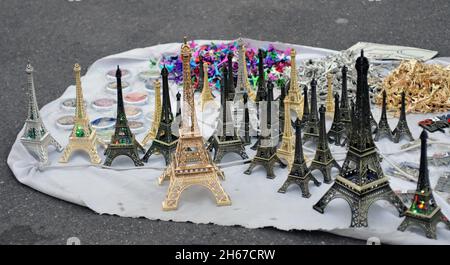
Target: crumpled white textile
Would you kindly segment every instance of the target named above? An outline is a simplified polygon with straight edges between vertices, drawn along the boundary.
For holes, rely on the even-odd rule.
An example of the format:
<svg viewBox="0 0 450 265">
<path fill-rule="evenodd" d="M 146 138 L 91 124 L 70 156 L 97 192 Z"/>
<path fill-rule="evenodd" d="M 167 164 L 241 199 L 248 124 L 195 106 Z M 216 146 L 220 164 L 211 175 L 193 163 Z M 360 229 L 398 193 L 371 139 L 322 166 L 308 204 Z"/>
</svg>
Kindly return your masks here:
<svg viewBox="0 0 450 265">
<path fill-rule="evenodd" d="M 311 198 L 307 199 L 303 198 L 299 188 L 294 185 L 290 186 L 286 194 L 276 192 L 287 178 L 288 170 L 275 167 L 276 178 L 272 180 L 266 178 L 266 171 L 261 167 L 257 167 L 251 175 L 243 174 L 249 164 L 226 167 L 223 168 L 226 178 L 222 185 L 233 201 L 231 206 L 217 207 L 213 196 L 204 187 L 191 187 L 181 194 L 178 210 L 166 212 L 162 210 L 162 205 L 168 186 L 168 181 L 159 187 L 156 181 L 162 170 L 136 168 L 127 157 L 120 157 L 113 162 L 113 167 L 119 168 L 128 167 L 127 171 L 101 168 L 91 165 L 86 154 L 78 153 L 72 156 L 68 164 L 59 164 L 58 159 L 62 155 L 50 147 L 49 154 L 51 166 L 40 171 L 36 159 L 30 155 L 20 142 L 21 131 L 12 147 L 7 162 L 16 177 L 21 183 L 47 194 L 73 203 L 85 206 L 100 214 L 113 214 L 125 217 L 144 217 L 154 220 L 170 220 L 180 222 L 190 221 L 194 223 L 213 223 L 219 225 L 239 225 L 248 228 L 275 227 L 282 230 L 322 230 L 341 235 L 365 240 L 371 237 L 378 237 L 382 243 L 403 244 L 450 244 L 450 233 L 442 223 L 437 228 L 437 240 L 426 239 L 423 231 L 416 229 L 400 232 L 396 229 L 402 221 L 393 206 L 383 201 L 376 202 L 369 210 L 369 228 L 350 228 L 350 208 L 344 200 L 333 200 L 322 215 L 311 208 L 331 186 L 323 183 L 319 188 L 310 183 Z M 132 91 L 147 91 L 144 87 L 144 83 L 136 77 L 139 72 L 147 69 L 149 57 L 158 57 L 163 53 L 178 53 L 181 43 L 171 43 L 146 48 L 136 49 L 102 58 L 94 63 L 82 78 L 84 97 L 88 104 L 87 110 L 91 120 L 106 114 L 96 112 L 90 104 L 93 100 L 108 95 L 104 88 L 107 83 L 106 72 L 120 66 L 131 71 L 132 75 L 131 83 Z M 58 128 L 55 123 L 56 119 L 62 115 L 69 114 L 59 107 L 64 99 L 75 97 L 75 86 L 71 85 L 60 97 L 41 108 L 41 115 L 48 130 L 64 147 L 67 143 L 70 131 Z M 290 44 L 274 43 L 275 47 L 282 49 L 292 47 L 296 49 L 298 65 L 305 59 L 322 57 L 337 51 Z M 209 105 L 203 114 L 196 100 L 197 112 L 200 125 L 205 139 L 213 132 L 215 119 L 219 112 L 214 106 Z M 419 148 L 411 151 L 389 156 L 395 162 L 409 161 L 419 163 Z M 416 184 L 393 176 L 390 180 L 393 190 L 415 190 Z M 408 121 L 414 137 L 418 138 L 421 130 L 416 121 L 436 115 L 408 115 Z M 385 138 L 376 144 L 382 153 L 392 152 L 400 149 L 400 144 L 394 144 Z M 450 168 L 430 166 L 430 180 L 433 188 L 442 173 Z M 164 168 L 165 164 L 162 156 L 153 155 L 145 166 Z M 450 207 L 439 194 L 433 193 L 445 216 L 450 217 Z M 330 148 L 341 165 L 345 156 L 345 149 L 330 144 Z M 450 136 L 447 128 L 445 134 L 438 132 L 428 135 L 433 139 L 449 142 Z M 171 84 L 171 96 L 172 110 L 175 114 L 176 96 L 177 86 Z M 252 47 L 267 47 L 268 42 L 244 39 Z M 229 153 L 221 162 L 241 161 L 241 157 Z M 136 135 L 138 140 L 142 140 L 150 124 L 147 119 L 141 118 L 146 127 L 146 131 Z M 143 106 L 144 116 L 153 111 L 154 105 L 148 103 Z M 380 108 L 376 107 L 372 111 L 377 122 L 380 115 Z M 388 114 L 391 129 L 395 128 L 397 121 Z M 442 149 L 435 146 L 429 146 L 429 155 Z M 256 153 L 247 146 L 247 153 L 251 157 Z M 322 182 L 323 178 L 317 171 L 314 175 Z M 390 165 L 384 161 L 382 167 L 386 170 Z M 448 64 L 450 59 L 436 59 Z M 314 144 L 306 143 L 305 147 L 314 148 Z M 327 129 L 331 127 L 331 120 L 327 120 Z M 313 153 L 307 151 L 306 156 L 312 158 Z M 69 80 L 73 76 L 58 76 Z M 99 153 L 103 159 L 103 150 L 99 147 Z M 36 87 L 36 93 L 40 93 L 41 87 Z M 211 41 L 195 41 L 200 44 Z M 38 72 L 34 78 L 40 78 Z M 220 97 L 215 98 L 219 103 Z"/>
</svg>

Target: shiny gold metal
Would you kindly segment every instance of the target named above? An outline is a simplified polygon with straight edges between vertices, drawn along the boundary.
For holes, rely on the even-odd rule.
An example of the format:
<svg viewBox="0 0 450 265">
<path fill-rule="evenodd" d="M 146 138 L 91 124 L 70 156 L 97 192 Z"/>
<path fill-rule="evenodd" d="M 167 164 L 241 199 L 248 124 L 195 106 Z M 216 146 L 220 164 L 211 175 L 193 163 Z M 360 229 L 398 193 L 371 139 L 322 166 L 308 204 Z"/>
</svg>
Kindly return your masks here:
<svg viewBox="0 0 450 265">
<path fill-rule="evenodd" d="M 327 89 L 326 108 L 326 116 L 330 118 L 333 118 L 334 109 L 334 105 L 333 86 L 332 82 L 333 80 L 333 76 L 331 73 L 327 73 Z"/>
<path fill-rule="evenodd" d="M 295 111 L 297 115 L 297 117 L 302 117 L 303 113 L 303 97 L 301 93 L 299 88 L 297 72 L 296 63 L 296 53 L 295 49 L 291 49 L 291 66 L 290 79 L 289 83 L 290 83 L 289 89 L 287 95 L 288 102 L 289 104 L 291 109 Z"/>
<path fill-rule="evenodd" d="M 160 93 L 161 88 L 161 84 L 159 80 L 158 79 L 154 81 L 155 95 L 155 109 L 153 115 L 153 120 L 151 128 L 149 130 L 144 138 L 142 142 L 143 145 L 145 145 L 156 137 L 159 127 L 160 123 L 162 110 L 161 101 L 161 91 Z"/>
<path fill-rule="evenodd" d="M 209 64 L 205 63 L 203 65 L 203 87 L 200 99 L 200 103 L 202 111 L 203 111 L 206 104 L 208 103 L 212 103 L 217 105 L 212 94 L 212 90 L 211 90 L 208 78 L 208 65 Z"/>
<path fill-rule="evenodd" d="M 256 99 L 256 94 L 253 90 L 248 79 L 248 73 L 246 60 L 245 51 L 245 47 L 242 38 L 238 38 L 239 56 L 238 69 L 237 84 L 236 89 L 240 92 L 244 86 L 246 90 L 248 97 L 254 102 Z"/>
<path fill-rule="evenodd" d="M 284 103 L 284 107 L 286 110 L 284 118 L 285 118 L 284 127 L 282 138 L 282 141 L 279 149 L 277 150 L 277 154 L 279 158 L 286 161 L 288 166 L 289 171 L 290 170 L 292 166 L 294 158 L 295 150 L 295 138 L 293 134 L 291 122 L 290 107 L 290 106 L 289 102 L 287 98 L 285 98 Z"/>
<path fill-rule="evenodd" d="M 184 43 L 181 48 L 181 53 L 183 65 L 183 106 L 182 125 L 180 129 L 180 136 L 178 142 L 177 148 L 171 163 L 158 180 L 160 184 L 167 178 L 170 182 L 166 197 L 162 204 L 163 210 L 173 210 L 177 209 L 180 196 L 185 189 L 193 185 L 200 185 L 208 188 L 215 197 L 217 205 L 231 205 L 231 200 L 224 190 L 220 183 L 219 177 L 224 178 L 223 172 L 212 162 L 209 152 L 206 150 L 203 139 L 198 126 L 194 102 L 194 92 L 191 83 L 191 71 L 190 66 L 191 50 L 185 38 Z"/>
<path fill-rule="evenodd" d="M 85 109 L 80 75 L 81 69 L 80 65 L 78 63 L 74 65 L 74 69 L 76 84 L 76 102 L 75 117 L 74 126 L 72 130 L 71 134 L 69 138 L 69 142 L 64 151 L 59 161 L 61 163 L 67 163 L 73 151 L 77 150 L 81 150 L 89 154 L 91 163 L 95 164 L 99 164 L 101 160 L 97 150 L 97 143 L 100 143 L 96 135 L 95 129 L 91 128 L 90 122 L 87 114 Z"/>
</svg>

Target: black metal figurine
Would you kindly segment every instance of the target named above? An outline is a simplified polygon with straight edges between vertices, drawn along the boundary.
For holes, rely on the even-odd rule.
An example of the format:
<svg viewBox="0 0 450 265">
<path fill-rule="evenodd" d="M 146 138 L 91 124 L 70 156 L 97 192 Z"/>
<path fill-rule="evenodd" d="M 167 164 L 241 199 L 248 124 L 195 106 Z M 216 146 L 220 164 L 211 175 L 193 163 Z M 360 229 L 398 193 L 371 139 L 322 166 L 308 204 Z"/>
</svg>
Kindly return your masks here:
<svg viewBox="0 0 450 265">
<path fill-rule="evenodd" d="M 311 82 L 311 103 L 309 116 L 305 126 L 304 133 L 304 140 L 305 142 L 310 139 L 318 139 L 319 137 L 319 119 L 317 109 L 317 96 L 316 89 L 317 83 L 314 78 L 313 78 Z"/>
<path fill-rule="evenodd" d="M 172 133 L 172 125 L 174 121 L 171 105 L 169 93 L 168 76 L 168 71 L 165 65 L 161 71 L 162 79 L 162 91 L 163 89 L 162 108 L 161 119 L 159 125 L 158 131 L 155 138 L 152 142 L 152 144 L 143 158 L 143 162 L 148 162 L 149 157 L 153 154 L 160 154 L 164 157 L 166 165 L 170 165 L 172 154 L 175 150 L 178 142 L 178 137 Z"/>
<path fill-rule="evenodd" d="M 263 59 L 263 52 L 260 48 L 258 51 L 258 75 L 256 99 L 255 100 L 257 112 L 257 117 L 260 121 L 260 102 L 262 101 L 266 101 L 267 99 L 266 84 L 264 74 Z M 259 136 L 256 142 L 251 148 L 252 150 L 256 150 L 257 148 L 260 143 L 260 138 Z"/>
<path fill-rule="evenodd" d="M 406 118 L 405 101 L 405 92 L 403 91 L 401 95 L 401 102 L 400 115 L 398 123 L 396 127 L 393 132 L 393 138 L 395 143 L 398 143 L 402 137 L 406 137 L 410 141 L 414 141 L 414 139 L 408 126 Z"/>
<path fill-rule="evenodd" d="M 397 230 L 404 231 L 411 226 L 415 226 L 425 229 L 426 237 L 436 239 L 436 227 L 439 222 L 443 222 L 450 231 L 450 222 L 447 217 L 445 217 L 440 208 L 435 202 L 429 180 L 429 175 L 427 157 L 427 140 L 428 136 L 425 130 L 420 134 L 421 144 L 421 151 L 419 175 L 417 185 L 416 191 L 413 198 L 412 204 L 405 214 L 405 218 Z"/>
<path fill-rule="evenodd" d="M 242 141 L 244 145 L 248 145 L 251 143 L 250 130 L 250 124 L 248 104 L 248 97 L 247 93 L 245 93 L 243 94 L 244 114 L 244 121 L 245 122 L 241 123 L 240 131 L 241 133 L 240 135 L 244 134 L 242 138 L 241 136 L 241 141 Z"/>
<path fill-rule="evenodd" d="M 178 128 L 181 128 L 182 121 L 181 106 L 181 102 L 180 104 L 181 99 L 181 95 L 179 91 L 178 91 L 176 95 L 176 118 L 175 116 L 176 123 L 178 126 Z"/>
<path fill-rule="evenodd" d="M 284 123 L 285 118 L 284 117 L 285 111 L 284 104 L 284 100 L 286 96 L 286 88 L 287 90 L 286 84 L 282 86 L 280 90 L 280 94 L 278 98 L 277 99 L 279 107 L 279 113 L 280 133 L 280 137 L 281 137 L 283 133 Z"/>
<path fill-rule="evenodd" d="M 306 85 L 305 85 L 303 89 L 304 106 L 303 107 L 303 117 L 302 115 L 301 121 L 302 127 L 304 126 L 309 119 L 310 110 L 309 108 L 308 93 L 308 89 Z"/>
<path fill-rule="evenodd" d="M 332 167 L 338 168 L 336 169 L 341 170 L 341 168 L 332 155 L 330 150 L 328 144 L 326 129 L 325 125 L 326 121 L 325 115 L 326 109 L 322 104 L 319 110 L 320 115 L 319 130 L 319 136 L 318 143 L 314 159 L 312 161 L 310 168 L 311 172 L 317 169 L 321 172 L 324 178 L 324 182 L 328 184 L 332 182 L 331 171 Z"/>
<path fill-rule="evenodd" d="M 342 75 L 341 99 L 340 104 L 340 111 L 341 119 L 340 119 L 344 124 L 346 128 L 349 128 L 351 124 L 351 110 L 349 105 L 347 87 L 347 67 L 343 66 L 341 71 Z"/>
<path fill-rule="evenodd" d="M 228 71 L 226 66 L 224 66 L 223 69 L 222 89 L 221 98 L 221 117 L 218 118 L 217 128 L 213 134 L 209 139 L 207 143 L 207 149 L 210 151 L 214 150 L 214 157 L 213 159 L 214 163 L 219 163 L 222 159 L 227 153 L 235 153 L 241 156 L 242 159 L 248 159 L 248 156 L 245 151 L 245 148 L 234 126 L 232 118 L 230 109 L 227 103 L 228 96 L 229 82 L 233 82 L 228 79 Z"/>
<path fill-rule="evenodd" d="M 233 101 L 235 96 L 235 86 L 234 82 L 233 65 L 232 61 L 233 59 L 233 53 L 234 52 L 230 51 L 227 56 L 228 62 L 227 60 L 228 68 L 228 86 L 227 90 L 228 98 L 227 100 L 229 101 Z"/>
<path fill-rule="evenodd" d="M 294 161 L 292 167 L 288 176 L 285 182 L 280 188 L 278 192 L 282 193 L 286 193 L 288 187 L 292 184 L 296 184 L 300 187 L 303 197 L 308 198 L 311 196 L 309 189 L 309 182 L 313 181 L 316 186 L 320 186 L 321 184 L 311 173 L 305 161 L 303 152 L 301 134 L 301 122 L 298 117 L 295 122 L 295 126 L 296 130 L 295 135 L 295 148 Z"/>
<path fill-rule="evenodd" d="M 339 100 L 339 94 L 335 92 L 334 116 L 332 125 L 329 132 L 327 133 L 329 143 L 334 143 L 334 144 L 339 146 L 343 146 L 343 142 L 342 139 L 346 133 L 345 125 L 341 120 L 342 117 L 340 113 Z"/>
<path fill-rule="evenodd" d="M 129 128 L 124 107 L 122 91 L 121 76 L 121 71 L 118 65 L 116 73 L 117 85 L 117 117 L 115 125 L 115 133 L 112 135 L 110 144 L 106 147 L 105 154 L 106 158 L 104 164 L 106 166 L 111 166 L 112 162 L 117 156 L 124 155 L 130 157 L 133 161 L 136 166 L 143 166 L 144 164 L 140 158 L 138 154 L 138 149 L 145 153 L 145 150 L 140 143 L 137 142 L 134 135 Z"/>
<path fill-rule="evenodd" d="M 361 56 L 356 60 L 357 80 L 356 106 L 352 116 L 352 131 L 349 142 L 349 149 L 340 173 L 336 178 L 333 185 L 313 207 L 313 208 L 322 214 L 330 201 L 337 198 L 341 198 L 347 201 L 351 209 L 351 227 L 364 227 L 368 226 L 368 214 L 369 208 L 376 200 L 384 200 L 390 202 L 398 211 L 401 217 L 407 209 L 400 199 L 390 187 L 388 178 L 384 174 L 380 164 L 380 159 L 375 145 L 373 141 L 368 113 L 369 113 L 369 94 L 367 78 L 369 63 L 361 50 Z"/>
<path fill-rule="evenodd" d="M 382 94 L 382 111 L 380 121 L 379 121 L 377 130 L 375 132 L 374 141 L 378 141 L 381 137 L 386 137 L 393 141 L 393 135 L 391 130 L 387 119 L 386 108 L 386 91 L 384 90 Z"/>
</svg>

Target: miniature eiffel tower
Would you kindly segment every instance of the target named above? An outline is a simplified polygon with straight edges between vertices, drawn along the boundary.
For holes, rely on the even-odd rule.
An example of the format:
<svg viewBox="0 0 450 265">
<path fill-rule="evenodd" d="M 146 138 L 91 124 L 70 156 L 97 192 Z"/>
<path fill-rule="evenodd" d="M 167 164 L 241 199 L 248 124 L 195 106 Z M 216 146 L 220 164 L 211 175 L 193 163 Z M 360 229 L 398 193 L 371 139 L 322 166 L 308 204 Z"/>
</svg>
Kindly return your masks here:
<svg viewBox="0 0 450 265">
<path fill-rule="evenodd" d="M 312 171 L 316 169 L 320 171 L 324 178 L 324 182 L 328 184 L 332 182 L 331 173 L 331 169 L 334 167 L 341 171 L 341 168 L 332 155 L 328 145 L 326 129 L 325 124 L 325 115 L 326 109 L 322 104 L 319 109 L 320 115 L 320 119 L 319 136 L 318 143 L 316 151 L 315 156 L 310 166 L 310 170 Z"/>
<path fill-rule="evenodd" d="M 218 119 L 217 127 L 215 131 L 208 141 L 208 145 L 207 149 L 210 151 L 215 150 L 213 163 L 219 163 L 222 159 L 227 153 L 235 153 L 241 156 L 242 159 L 248 159 L 248 156 L 245 151 L 245 148 L 238 135 L 237 131 L 234 126 L 233 122 L 231 118 L 231 112 L 227 103 L 227 99 L 229 99 L 228 92 L 227 90 L 231 87 L 227 84 L 231 81 L 227 78 L 228 73 L 227 68 L 225 65 L 223 68 L 223 74 L 221 100 L 221 111 L 222 117 Z"/>
<path fill-rule="evenodd" d="M 39 159 L 40 166 L 44 166 L 50 164 L 48 157 L 48 146 L 53 145 L 59 153 L 63 148 L 46 129 L 40 116 L 39 110 L 36 98 L 33 75 L 34 69 L 28 61 L 26 69 L 27 77 L 28 114 L 26 119 L 24 132 L 20 139 L 21 142 L 30 153 Z"/>
<path fill-rule="evenodd" d="M 317 83 L 314 78 L 313 78 L 311 82 L 311 103 L 309 117 L 308 121 L 306 123 L 304 131 L 304 140 L 305 142 L 310 139 L 318 139 L 319 137 L 319 124 L 320 124 L 318 116 L 317 107 L 317 100 L 316 87 Z"/>
<path fill-rule="evenodd" d="M 285 104 L 284 102 L 286 98 L 286 85 L 283 85 L 280 89 L 280 94 L 278 98 L 277 99 L 279 107 L 279 115 L 278 119 L 280 124 L 280 136 L 281 138 L 284 131 L 285 112 Z M 289 109 L 288 109 L 289 111 L 291 110 Z"/>
<path fill-rule="evenodd" d="M 328 137 L 328 142 L 339 146 L 343 146 L 343 144 L 342 139 L 345 134 L 345 126 L 343 122 L 341 121 L 341 117 L 339 103 L 339 95 L 337 92 L 334 97 L 335 99 L 334 108 L 335 108 L 334 112 L 334 116 L 332 125 L 327 135 Z"/>
<path fill-rule="evenodd" d="M 450 222 L 447 217 L 445 217 L 440 208 L 435 202 L 429 180 L 429 175 L 427 157 L 427 139 L 428 137 L 426 131 L 423 131 L 420 136 L 421 142 L 421 151 L 419 175 L 417 184 L 417 188 L 414 196 L 412 204 L 409 209 L 405 213 L 405 218 L 398 228 L 399 231 L 404 231 L 411 226 L 416 226 L 422 228 L 426 233 L 426 237 L 433 239 L 436 239 L 436 227 L 439 222 L 443 222 L 450 231 Z"/>
<path fill-rule="evenodd" d="M 327 89 L 326 108 L 327 111 L 326 114 L 328 117 L 333 117 L 333 113 L 335 108 L 334 106 L 333 91 L 333 85 L 332 80 L 333 82 L 333 76 L 331 73 L 327 73 Z"/>
<path fill-rule="evenodd" d="M 393 132 L 393 135 L 394 143 L 398 143 L 403 136 L 407 138 L 408 138 L 409 141 L 414 141 L 414 139 L 408 126 L 406 118 L 405 103 L 405 92 L 403 91 L 401 95 L 401 100 L 400 117 L 397 125 Z"/>
<path fill-rule="evenodd" d="M 159 80 L 155 80 L 154 82 L 155 98 L 155 108 L 153 114 L 153 121 L 151 127 L 147 133 L 142 141 L 142 144 L 145 145 L 150 141 L 156 137 L 158 130 L 160 125 L 162 108 L 161 103 L 161 96 L 160 92 L 161 88 L 161 85 Z"/>
<path fill-rule="evenodd" d="M 145 153 L 145 150 L 140 143 L 136 140 L 134 135 L 129 128 L 124 107 L 122 92 L 121 75 L 121 71 L 118 65 L 116 73 L 117 85 L 117 117 L 115 127 L 115 133 L 112 135 L 110 143 L 105 151 L 106 158 L 104 164 L 106 166 L 111 166 L 112 162 L 117 156 L 124 155 L 130 157 L 133 161 L 136 166 L 142 166 L 144 165 L 138 154 L 138 149 Z M 159 87 L 155 89 L 158 91 Z"/>
<path fill-rule="evenodd" d="M 382 103 L 382 111 L 380 120 L 378 124 L 378 127 L 375 133 L 374 140 L 376 143 L 380 138 L 381 137 L 385 136 L 387 137 L 392 141 L 394 140 L 393 137 L 387 118 L 386 109 L 386 92 L 384 89 L 382 95 L 383 96 Z"/>
<path fill-rule="evenodd" d="M 265 102 L 267 99 L 266 84 L 264 75 L 263 60 L 263 53 L 261 49 L 259 49 L 258 52 L 258 87 L 255 100 L 257 111 L 257 117 L 260 121 L 260 128 L 262 125 L 261 126 L 260 112 L 260 102 L 263 101 Z M 256 142 L 251 148 L 252 150 L 256 150 L 260 143 L 261 137 L 258 137 L 257 141 Z"/>
<path fill-rule="evenodd" d="M 303 115 L 301 121 L 302 127 L 304 126 L 309 119 L 310 112 L 308 98 L 308 90 L 307 86 L 304 86 L 303 90 L 304 106 L 303 111 Z"/>
<path fill-rule="evenodd" d="M 216 104 L 210 86 L 208 78 L 208 66 L 209 65 L 205 64 L 203 66 L 203 78 L 201 78 L 205 81 L 202 81 L 203 85 L 203 89 L 201 91 L 200 103 L 202 111 L 203 111 L 205 106 L 207 103 L 211 103 Z"/>
<path fill-rule="evenodd" d="M 181 54 L 183 66 L 183 108 L 184 114 L 176 151 L 170 164 L 159 179 L 160 184 L 166 179 L 170 179 L 170 182 L 166 197 L 162 204 L 163 210 L 173 210 L 177 209 L 179 199 L 182 192 L 187 188 L 193 185 L 201 185 L 209 189 L 214 196 L 218 205 L 231 205 L 230 199 L 220 184 L 219 177 L 224 178 L 223 174 L 211 160 L 209 153 L 205 148 L 203 138 L 199 130 L 195 111 L 194 98 L 194 92 L 191 83 L 191 70 L 190 66 L 191 50 L 185 38 L 184 43 L 181 48 Z"/>
<path fill-rule="evenodd" d="M 178 91 L 176 95 L 176 115 L 175 119 L 176 123 L 178 126 L 178 128 L 181 128 L 182 121 L 181 106 L 181 102 L 180 104 L 181 99 L 181 95 L 179 91 Z"/>
<path fill-rule="evenodd" d="M 247 93 L 244 93 L 243 97 L 244 113 L 244 120 L 241 124 L 240 130 L 241 140 L 244 145 L 248 145 L 251 144 L 250 129 L 250 124 L 248 104 L 248 97 Z M 243 133 L 243 137 L 242 135 Z"/>
<path fill-rule="evenodd" d="M 204 77 L 204 71 L 205 73 L 203 57 L 202 55 L 199 55 L 198 75 L 197 90 L 201 93 L 203 94 L 204 82 L 205 78 Z M 202 108 L 203 110 L 203 107 Z"/>
<path fill-rule="evenodd" d="M 250 100 L 255 101 L 256 99 L 256 95 L 251 87 L 251 86 L 248 79 L 248 75 L 244 44 L 242 39 L 240 37 L 237 42 L 238 46 L 238 55 L 239 59 L 238 64 L 237 83 L 235 93 L 234 102 L 240 101 L 243 94 L 246 91 Z"/>
<path fill-rule="evenodd" d="M 283 133 L 282 137 L 282 141 L 280 147 L 277 151 L 277 154 L 279 158 L 287 162 L 288 168 L 289 169 L 291 169 L 294 160 L 295 148 L 295 139 L 293 134 L 292 131 L 290 111 L 289 100 L 288 102 L 287 97 L 284 101 L 284 108 L 289 111 L 287 111 L 284 118 L 285 120 Z"/>
<path fill-rule="evenodd" d="M 259 139 L 259 144 L 257 145 L 257 149 L 255 157 L 251 160 L 249 168 L 243 173 L 249 175 L 250 175 L 254 167 L 258 165 L 262 165 L 265 169 L 267 173 L 267 178 L 273 179 L 275 176 L 273 170 L 274 164 L 279 163 L 282 168 L 287 167 L 280 159 L 277 155 L 276 150 L 276 142 L 272 136 L 271 121 L 271 112 L 269 111 L 271 108 L 271 100 L 260 102 L 262 108 L 260 109 L 265 109 L 261 116 L 261 133 Z M 278 134 L 276 137 L 278 138 Z"/>
<path fill-rule="evenodd" d="M 295 123 L 296 130 L 295 139 L 295 154 L 292 166 L 290 169 L 290 172 L 286 180 L 278 192 L 282 193 L 286 192 L 288 187 L 292 184 L 298 184 L 302 192 L 302 197 L 308 198 L 311 196 L 308 185 L 310 181 L 313 181 L 316 186 L 320 186 L 321 184 L 311 173 L 307 166 L 306 161 L 304 158 L 301 135 L 301 122 L 298 117 Z"/>
<path fill-rule="evenodd" d="M 233 65 L 232 61 L 233 57 L 233 53 L 234 52 L 230 51 L 227 56 L 228 74 L 228 83 L 227 92 L 228 96 L 227 101 L 233 101 L 235 96 L 234 76 L 233 71 Z"/>
<path fill-rule="evenodd" d="M 172 133 L 172 126 L 174 119 L 172 112 L 170 98 L 169 94 L 168 75 L 169 74 L 167 68 L 164 66 L 162 70 L 161 69 L 163 92 L 162 105 L 161 118 L 156 136 L 152 142 L 152 144 L 144 156 L 142 161 L 147 162 L 149 158 L 152 154 L 157 153 L 162 154 L 165 160 L 166 165 L 169 165 L 171 161 L 172 155 L 176 148 L 178 140 L 178 137 Z"/>
<path fill-rule="evenodd" d="M 269 116 L 270 114 L 270 119 L 268 119 L 269 125 L 272 130 L 272 134 L 271 132 L 272 137 L 281 137 L 280 128 L 278 117 L 272 117 L 272 109 L 275 110 L 279 109 L 278 102 L 274 100 L 273 92 L 274 86 L 273 82 L 269 81 L 267 83 L 267 99 L 268 103 L 270 100 L 270 105 L 268 105 L 269 109 L 267 109 L 268 113 Z M 273 103 L 274 104 L 276 105 L 274 107 Z"/>
<path fill-rule="evenodd" d="M 343 198 L 348 202 L 351 209 L 351 227 L 364 227 L 368 226 L 368 211 L 373 202 L 379 200 L 385 200 L 393 204 L 402 216 L 406 208 L 400 199 L 394 192 L 389 185 L 388 179 L 383 173 L 380 163 L 380 159 L 372 137 L 368 115 L 369 109 L 369 94 L 367 81 L 367 77 L 369 65 L 367 58 L 363 56 L 363 51 L 361 51 L 361 56 L 356 60 L 357 80 L 357 86 L 356 105 L 352 121 L 352 130 L 351 137 L 349 141 L 349 149 L 340 173 L 331 187 L 317 203 L 312 207 L 319 212 L 323 214 L 325 208 L 331 200 L 338 198 Z"/>
<path fill-rule="evenodd" d="M 74 126 L 70 135 L 68 144 L 65 148 L 64 152 L 59 161 L 61 163 L 67 163 L 72 153 L 77 150 L 81 150 L 87 153 L 90 157 L 91 163 L 96 164 L 101 163 L 101 159 L 98 153 L 97 148 L 98 139 L 97 138 L 95 129 L 91 128 L 90 122 L 86 112 L 84 104 L 83 95 L 80 76 L 81 68 L 79 64 L 75 64 L 73 69 L 75 74 L 76 86 L 76 102 L 75 117 Z"/>
<path fill-rule="evenodd" d="M 351 125 L 351 109 L 349 104 L 347 88 L 347 67 L 343 66 L 341 71 L 342 75 L 342 86 L 341 91 L 340 112 L 341 118 L 340 120 L 344 123 L 345 127 L 349 129 Z"/>
<path fill-rule="evenodd" d="M 295 49 L 291 49 L 290 58 L 291 56 L 291 68 L 289 84 L 289 89 L 287 95 L 290 107 L 296 112 L 298 118 L 302 116 L 303 102 L 302 96 L 299 88 L 298 81 L 296 63 L 296 53 Z"/>
</svg>

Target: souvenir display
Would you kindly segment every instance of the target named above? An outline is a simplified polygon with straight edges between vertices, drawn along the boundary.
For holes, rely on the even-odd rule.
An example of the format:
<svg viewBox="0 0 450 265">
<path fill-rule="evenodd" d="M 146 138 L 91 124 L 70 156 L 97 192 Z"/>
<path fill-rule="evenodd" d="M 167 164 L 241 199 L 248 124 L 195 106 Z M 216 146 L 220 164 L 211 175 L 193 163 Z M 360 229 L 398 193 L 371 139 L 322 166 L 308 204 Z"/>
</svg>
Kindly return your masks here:
<svg viewBox="0 0 450 265">
<path fill-rule="evenodd" d="M 33 73 L 34 69 L 29 62 L 26 67 L 27 79 L 27 94 L 28 98 L 27 115 L 24 132 L 20 139 L 21 142 L 31 154 L 36 156 L 39 160 L 40 164 L 44 166 L 49 164 L 48 155 L 48 149 L 49 145 L 53 145 L 59 153 L 62 151 L 62 147 L 47 130 L 44 125 L 40 116 L 39 109 L 37 103 L 34 84 Z"/>
<path fill-rule="evenodd" d="M 302 143 L 301 134 L 301 122 L 298 117 L 295 123 L 296 132 L 295 135 L 295 153 L 293 163 L 290 169 L 287 179 L 282 186 L 277 192 L 286 193 L 288 187 L 292 184 L 296 184 L 300 187 L 303 197 L 308 198 L 311 196 L 309 189 L 309 182 L 312 181 L 316 186 L 320 186 L 321 184 L 311 173 L 310 169 L 308 167 L 304 158 Z"/>
<path fill-rule="evenodd" d="M 160 184 L 167 178 L 170 182 L 166 197 L 163 203 L 163 210 L 173 210 L 177 209 L 180 196 L 185 189 L 193 185 L 201 185 L 209 189 L 214 196 L 218 205 L 230 205 L 231 201 L 229 197 L 222 187 L 220 183 L 219 177 L 224 178 L 223 172 L 212 162 L 209 154 L 204 145 L 203 137 L 200 133 L 195 112 L 194 93 L 191 83 L 191 69 L 190 65 L 191 53 L 191 49 L 185 39 L 181 49 L 181 55 L 183 63 L 183 120 L 176 150 L 173 159 L 170 164 L 158 180 Z"/>
<path fill-rule="evenodd" d="M 420 166 L 416 192 L 415 192 L 412 204 L 409 209 L 405 213 L 405 218 L 398 228 L 399 231 L 404 231 L 411 226 L 417 226 L 425 230 L 426 237 L 436 239 L 436 227 L 439 222 L 443 222 L 450 231 L 450 222 L 446 216 L 442 212 L 440 208 L 437 204 L 432 193 L 431 184 L 430 186 L 427 158 L 427 134 L 424 130 L 420 135 L 421 141 L 421 147 Z"/>
<path fill-rule="evenodd" d="M 369 95 L 367 77 L 369 67 L 369 63 L 361 50 L 361 56 L 357 59 L 355 67 L 358 75 L 356 103 L 355 109 L 352 115 L 352 131 L 349 141 L 349 150 L 339 175 L 336 178 L 333 185 L 313 207 L 313 208 L 322 214 L 330 201 L 337 198 L 343 198 L 348 202 L 352 213 L 350 227 L 368 227 L 368 220 L 367 220 L 369 208 L 375 200 L 385 200 L 393 204 L 401 216 L 405 213 L 406 207 L 390 187 L 388 178 L 384 174 L 380 164 L 380 158 L 372 138 L 369 118 L 367 114 L 369 107 Z"/>
<path fill-rule="evenodd" d="M 168 71 L 166 67 L 161 70 L 163 95 L 162 100 L 162 106 L 159 124 L 156 135 L 155 136 L 150 147 L 147 151 L 143 158 L 143 162 L 148 162 L 148 160 L 152 154 L 160 154 L 164 157 L 166 165 L 169 165 L 171 161 L 173 153 L 177 147 L 178 138 L 172 131 L 172 126 L 174 121 L 174 117 L 172 112 L 170 99 L 169 92 L 168 75 Z"/>
<path fill-rule="evenodd" d="M 106 158 L 104 164 L 106 166 L 111 166 L 112 161 L 119 155 L 124 155 L 130 157 L 133 161 L 136 166 L 142 166 L 144 165 L 138 154 L 138 150 L 145 151 L 141 144 L 137 142 L 134 135 L 131 131 L 128 123 L 124 107 L 121 85 L 121 71 L 118 65 L 116 73 L 117 85 L 117 116 L 115 126 L 115 132 L 111 138 L 111 140 L 106 149 L 105 154 Z"/>
<path fill-rule="evenodd" d="M 91 163 L 96 164 L 101 163 L 101 159 L 98 153 L 97 146 L 98 142 L 95 129 L 91 127 L 89 119 L 87 114 L 85 108 L 81 83 L 81 78 L 80 74 L 81 70 L 81 66 L 78 64 L 74 64 L 74 69 L 76 88 L 76 104 L 74 125 L 71 133 L 69 137 L 69 143 L 65 148 L 63 153 L 59 161 L 61 163 L 67 163 L 70 157 L 74 151 L 80 150 L 88 154 L 90 158 Z"/>
</svg>

